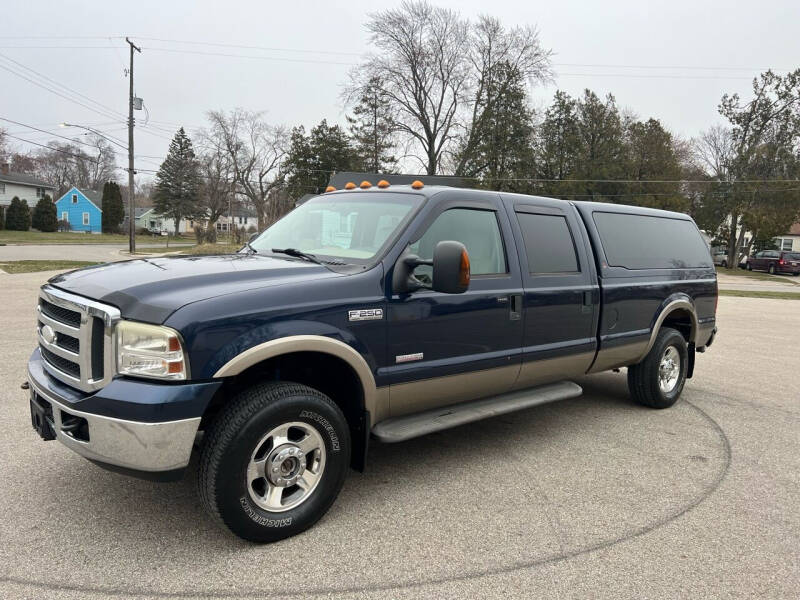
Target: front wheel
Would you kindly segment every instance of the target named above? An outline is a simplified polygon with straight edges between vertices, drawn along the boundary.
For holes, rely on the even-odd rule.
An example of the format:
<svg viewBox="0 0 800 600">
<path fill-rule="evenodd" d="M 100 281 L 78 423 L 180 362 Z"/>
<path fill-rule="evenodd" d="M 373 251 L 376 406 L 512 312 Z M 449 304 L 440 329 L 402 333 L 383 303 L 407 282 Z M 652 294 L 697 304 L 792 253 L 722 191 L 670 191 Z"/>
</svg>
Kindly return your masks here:
<svg viewBox="0 0 800 600">
<path fill-rule="evenodd" d="M 634 400 L 646 406 L 661 409 L 670 407 L 678 400 L 685 384 L 688 364 L 688 353 L 686 341 L 680 332 L 671 328 L 663 328 L 658 332 L 655 342 L 645 358 L 640 363 L 628 367 L 628 384 L 630 393 Z"/>
<path fill-rule="evenodd" d="M 751 271 L 752 271 L 752 266 L 749 262 L 747 263 L 746 264 L 746 270 Z"/>
<path fill-rule="evenodd" d="M 243 391 L 222 410 L 207 432 L 201 454 L 198 484 L 199 494 L 208 512 L 241 538 L 256 542 L 272 542 L 295 535 L 310 527 L 326 513 L 338 495 L 350 463 L 350 442 L 348 425 L 340 409 L 325 395 L 305 385 L 280 382 L 257 385 Z"/>
</svg>

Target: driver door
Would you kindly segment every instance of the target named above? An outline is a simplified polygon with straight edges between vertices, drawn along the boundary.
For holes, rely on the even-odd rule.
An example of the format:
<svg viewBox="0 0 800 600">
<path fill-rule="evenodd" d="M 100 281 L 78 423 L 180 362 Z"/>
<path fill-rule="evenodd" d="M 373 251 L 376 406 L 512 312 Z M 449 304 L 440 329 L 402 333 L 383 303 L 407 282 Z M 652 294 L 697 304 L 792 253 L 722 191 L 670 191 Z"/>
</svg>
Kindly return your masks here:
<svg viewBox="0 0 800 600">
<path fill-rule="evenodd" d="M 425 259 L 432 258 L 435 246 L 439 241 L 454 240 L 464 244 L 469 255 L 471 270 L 470 288 L 463 294 L 447 294 L 425 289 L 408 294 L 392 294 L 388 303 L 388 366 L 382 369 L 384 378 L 390 385 L 390 413 L 396 416 L 507 392 L 516 381 L 520 367 L 522 338 L 521 315 L 522 282 L 508 218 L 498 199 L 490 200 L 483 194 L 480 200 L 472 201 L 464 197 L 468 192 L 454 192 L 453 200 L 439 200 L 436 208 L 411 237 L 411 252 Z M 430 282 L 431 266 L 419 266 L 414 273 L 419 279 Z"/>
</svg>

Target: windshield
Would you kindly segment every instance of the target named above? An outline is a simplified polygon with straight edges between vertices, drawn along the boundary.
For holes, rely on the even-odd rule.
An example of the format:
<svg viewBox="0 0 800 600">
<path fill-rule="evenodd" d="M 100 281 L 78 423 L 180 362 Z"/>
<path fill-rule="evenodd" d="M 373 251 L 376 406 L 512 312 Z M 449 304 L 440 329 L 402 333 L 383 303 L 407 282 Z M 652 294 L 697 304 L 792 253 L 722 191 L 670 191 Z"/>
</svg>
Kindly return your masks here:
<svg viewBox="0 0 800 600">
<path fill-rule="evenodd" d="M 328 257 L 350 263 L 366 264 L 370 262 L 397 231 L 406 223 L 422 200 L 421 196 L 409 194 L 387 192 L 375 193 L 353 192 L 314 197 L 292 211 L 270 227 L 251 243 L 251 247 L 261 254 L 272 254 L 274 249 L 293 249 L 323 258 Z"/>
</svg>

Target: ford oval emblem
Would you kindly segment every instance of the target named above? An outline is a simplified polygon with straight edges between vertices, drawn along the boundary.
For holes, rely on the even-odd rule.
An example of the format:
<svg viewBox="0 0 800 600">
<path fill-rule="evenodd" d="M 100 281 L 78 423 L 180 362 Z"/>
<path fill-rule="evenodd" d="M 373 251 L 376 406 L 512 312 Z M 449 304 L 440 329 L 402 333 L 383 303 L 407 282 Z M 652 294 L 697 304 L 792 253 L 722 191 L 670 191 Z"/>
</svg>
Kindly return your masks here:
<svg viewBox="0 0 800 600">
<path fill-rule="evenodd" d="M 41 332 L 42 339 L 48 344 L 53 344 L 56 338 L 56 334 L 52 327 L 48 325 L 44 325 L 41 329 L 40 334 Z"/>
</svg>

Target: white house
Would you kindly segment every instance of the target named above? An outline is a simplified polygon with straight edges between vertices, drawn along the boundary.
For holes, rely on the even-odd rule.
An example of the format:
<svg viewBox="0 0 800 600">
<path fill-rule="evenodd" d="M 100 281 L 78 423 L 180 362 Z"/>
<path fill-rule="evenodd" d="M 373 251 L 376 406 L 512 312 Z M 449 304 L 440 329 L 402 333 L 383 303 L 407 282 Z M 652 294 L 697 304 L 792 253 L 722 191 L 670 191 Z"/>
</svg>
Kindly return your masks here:
<svg viewBox="0 0 800 600">
<path fill-rule="evenodd" d="M 775 238 L 776 247 L 780 250 L 800 252 L 800 223 L 795 223 L 789 228 L 788 232 Z"/>
<path fill-rule="evenodd" d="M 31 209 L 35 206 L 39 199 L 48 194 L 52 200 L 56 187 L 33 176 L 17 173 L 10 172 L 8 164 L 4 164 L 0 166 L 0 211 L 4 211 L 10 205 L 12 198 L 17 197 L 21 200 L 25 200 Z"/>
<path fill-rule="evenodd" d="M 233 225 L 239 229 L 244 228 L 247 232 L 251 227 L 258 228 L 258 219 L 256 213 L 250 209 L 234 208 L 231 215 L 224 215 L 219 218 L 216 224 L 217 231 L 222 232 L 226 232 L 231 230 Z"/>
</svg>

